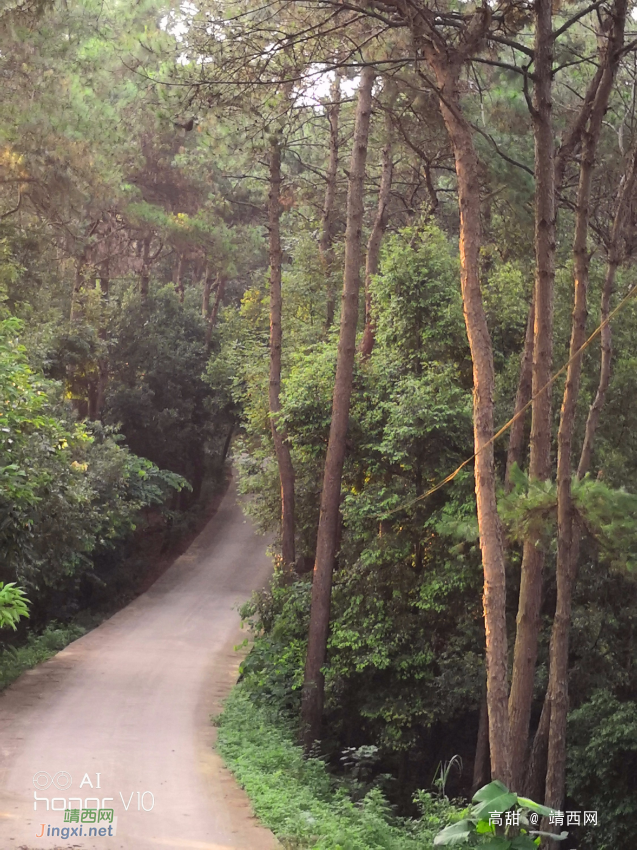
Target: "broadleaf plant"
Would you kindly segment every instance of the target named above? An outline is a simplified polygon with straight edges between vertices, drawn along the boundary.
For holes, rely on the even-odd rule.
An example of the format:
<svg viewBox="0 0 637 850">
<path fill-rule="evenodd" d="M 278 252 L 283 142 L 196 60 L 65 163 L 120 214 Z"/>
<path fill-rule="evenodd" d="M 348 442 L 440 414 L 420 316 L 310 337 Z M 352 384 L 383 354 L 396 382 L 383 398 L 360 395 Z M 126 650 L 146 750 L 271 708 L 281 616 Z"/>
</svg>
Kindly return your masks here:
<svg viewBox="0 0 637 850">
<path fill-rule="evenodd" d="M 540 844 L 542 836 L 558 841 L 563 841 L 568 835 L 567 831 L 557 835 L 532 829 L 539 817 L 548 817 L 554 814 L 553 810 L 512 792 L 500 781 L 496 780 L 478 790 L 473 798 L 473 807 L 463 812 L 464 818 L 447 826 L 434 838 L 434 846 L 452 846 L 466 843 L 490 850 L 534 850 Z M 507 825 L 507 812 L 512 814 Z"/>
</svg>

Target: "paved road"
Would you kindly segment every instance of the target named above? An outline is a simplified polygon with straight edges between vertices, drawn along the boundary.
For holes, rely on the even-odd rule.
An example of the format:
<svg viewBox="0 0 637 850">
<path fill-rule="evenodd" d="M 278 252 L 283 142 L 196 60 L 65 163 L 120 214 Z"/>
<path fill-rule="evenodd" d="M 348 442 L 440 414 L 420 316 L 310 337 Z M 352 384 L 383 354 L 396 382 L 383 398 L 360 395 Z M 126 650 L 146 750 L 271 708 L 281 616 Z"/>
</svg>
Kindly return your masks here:
<svg viewBox="0 0 637 850">
<path fill-rule="evenodd" d="M 110 850 L 269 850 L 277 846 L 273 836 L 253 819 L 247 800 L 211 748 L 215 731 L 208 720 L 235 680 L 238 661 L 232 647 L 242 640 L 236 606 L 267 580 L 270 564 L 265 555 L 265 545 L 242 515 L 232 485 L 217 513 L 191 547 L 145 594 L 97 628 L 39 667 L 26 673 L 0 697 L 0 848 Z M 113 810 L 117 819 L 116 836 L 109 837 L 109 820 L 93 824 L 64 823 L 62 808 L 79 806 L 69 798 L 92 799 L 88 805 Z M 47 837 L 48 827 L 60 829 L 59 837 Z M 42 787 L 53 777 L 50 787 L 35 790 L 34 775 Z"/>
</svg>

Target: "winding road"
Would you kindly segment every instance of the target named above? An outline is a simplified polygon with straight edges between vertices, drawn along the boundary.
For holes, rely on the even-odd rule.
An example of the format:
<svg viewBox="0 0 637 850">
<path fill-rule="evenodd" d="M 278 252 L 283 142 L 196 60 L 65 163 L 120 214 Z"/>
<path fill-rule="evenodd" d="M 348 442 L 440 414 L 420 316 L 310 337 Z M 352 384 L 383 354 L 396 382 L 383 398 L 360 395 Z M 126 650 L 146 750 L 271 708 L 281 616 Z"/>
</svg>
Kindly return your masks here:
<svg viewBox="0 0 637 850">
<path fill-rule="evenodd" d="M 273 836 L 253 818 L 247 799 L 212 748 L 215 731 L 210 721 L 237 677 L 238 657 L 232 648 L 246 637 L 240 630 L 237 606 L 266 581 L 271 568 L 263 540 L 243 516 L 232 484 L 220 507 L 193 545 L 141 597 L 47 662 L 28 672 L 0 696 L 0 850 L 72 850 L 269 850 L 278 846 Z M 64 822 L 64 807 L 74 811 L 88 800 L 88 807 L 105 810 L 98 822 Z"/>
</svg>

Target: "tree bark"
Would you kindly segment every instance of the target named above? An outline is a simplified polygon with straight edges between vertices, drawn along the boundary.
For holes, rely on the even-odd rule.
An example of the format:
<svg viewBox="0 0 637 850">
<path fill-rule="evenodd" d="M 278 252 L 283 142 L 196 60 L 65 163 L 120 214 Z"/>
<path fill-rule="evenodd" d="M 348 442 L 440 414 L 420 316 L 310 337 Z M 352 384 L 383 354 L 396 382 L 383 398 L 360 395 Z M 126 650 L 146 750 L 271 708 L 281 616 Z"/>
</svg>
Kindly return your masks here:
<svg viewBox="0 0 637 850">
<path fill-rule="evenodd" d="M 324 474 L 313 581 L 310 621 L 302 703 L 303 739 L 307 752 L 320 737 L 324 698 L 324 677 L 322 669 L 325 661 L 329 626 L 332 581 L 338 531 L 342 473 L 346 450 L 346 438 L 353 381 L 360 283 L 361 245 L 365 175 L 372 101 L 372 91 L 375 74 L 370 65 L 362 69 L 357 102 L 354 137 L 349 177 L 345 245 L 345 257 L 340 329 L 330 431 Z"/>
<path fill-rule="evenodd" d="M 492 347 L 480 287 L 480 257 L 481 243 L 479 163 L 473 142 L 471 126 L 462 113 L 459 101 L 458 84 L 459 66 L 437 56 L 431 60 L 441 92 L 440 108 L 454 151 L 459 196 L 461 280 L 464 314 L 473 365 L 474 398 L 473 403 L 476 501 L 484 577 L 484 610 L 486 641 L 487 684 L 490 746 L 492 776 L 510 786 L 510 748 L 508 714 L 506 599 L 505 559 L 496 499 L 496 480 L 492 439 L 494 432 L 494 368 Z M 484 7 L 475 14 L 486 18 L 488 12 Z"/>
<path fill-rule="evenodd" d="M 373 276 L 378 273 L 381 243 L 387 226 L 388 212 L 393 170 L 392 147 L 392 128 L 391 115 L 388 110 L 385 114 L 385 144 L 382 151 L 381 161 L 382 165 L 377 210 L 367 247 L 364 292 L 365 290 L 365 322 L 360 351 L 363 359 L 369 358 L 373 349 L 375 338 L 375 329 L 372 314 L 372 306 L 371 283 Z"/>
<path fill-rule="evenodd" d="M 461 279 L 465 320 L 473 364 L 474 400 L 473 408 L 474 422 L 475 479 L 476 500 L 484 576 L 484 607 L 486 642 L 489 724 L 492 776 L 510 786 L 509 728 L 507 710 L 507 670 L 506 587 L 504 553 L 496 499 L 496 482 L 492 439 L 493 433 L 494 364 L 491 342 L 482 301 L 479 277 L 479 261 L 481 242 L 478 164 L 469 124 L 458 109 L 451 109 L 443 102 L 441 108 L 454 148 L 461 220 L 460 231 Z"/>
<path fill-rule="evenodd" d="M 568 659 L 572 593 L 576 575 L 579 546 L 573 546 L 575 532 L 574 511 L 571 494 L 571 456 L 576 407 L 580 387 L 582 355 L 578 353 L 586 338 L 587 299 L 590 259 L 587 248 L 590 195 L 595 156 L 603 121 L 620 56 L 619 52 L 624 39 L 627 0 L 616 0 L 611 12 L 612 26 L 601 56 L 602 77 L 597 91 L 588 126 L 583 132 L 582 151 L 577 195 L 575 231 L 573 248 L 574 262 L 574 303 L 568 368 L 561 410 L 558 438 L 557 487 L 557 596 L 555 617 L 551 637 L 548 693 L 551 707 L 545 800 L 548 805 L 557 809 L 561 807 L 564 795 L 566 752 L 566 724 L 568 708 Z"/>
<path fill-rule="evenodd" d="M 489 782 L 490 775 L 489 768 L 489 743 L 488 710 L 486 684 L 481 702 L 476 747 L 476 752 L 474 762 L 472 789 L 472 796 L 478 790 Z"/>
<path fill-rule="evenodd" d="M 292 573 L 295 561 L 295 477 L 291 454 L 285 431 L 276 421 L 281 409 L 280 397 L 282 348 L 282 300 L 281 281 L 282 255 L 280 235 L 280 218 L 282 209 L 280 202 L 281 174 L 281 152 L 279 138 L 273 135 L 270 146 L 270 185 L 268 209 L 269 221 L 270 297 L 270 351 L 269 404 L 271 428 L 279 472 L 281 497 L 281 542 L 283 567 L 286 573 Z"/>
<path fill-rule="evenodd" d="M 212 288 L 212 279 L 208 262 L 205 267 L 202 303 L 202 316 L 204 319 L 208 319 L 210 310 L 210 299 Z"/>
<path fill-rule="evenodd" d="M 335 296 L 332 278 L 334 269 L 333 234 L 333 224 L 339 156 L 339 124 L 341 93 L 341 71 L 337 69 L 330 90 L 330 103 L 327 111 L 330 133 L 328 166 L 326 176 L 326 190 L 322 218 L 321 235 L 319 245 L 319 249 L 326 281 L 326 331 L 333 325 L 335 306 Z"/>
<path fill-rule="evenodd" d="M 183 252 L 179 252 L 178 259 L 174 275 L 174 281 L 175 289 L 179 297 L 179 301 L 183 304 L 185 296 L 185 292 L 183 278 L 183 259 L 184 257 Z"/>
<path fill-rule="evenodd" d="M 628 168 L 621 185 L 608 250 L 605 277 L 602 291 L 600 317 L 602 325 L 601 334 L 601 353 L 600 374 L 596 396 L 589 410 L 585 430 L 585 434 L 579 462 L 577 475 L 579 479 L 583 478 L 590 468 L 594 440 L 610 380 L 612 359 L 612 330 L 608 321 L 616 274 L 621 261 L 621 248 L 622 234 L 628 206 L 634 189 L 637 172 L 637 146 L 632 153 Z"/>
<path fill-rule="evenodd" d="M 545 698 L 538 727 L 534 737 L 530 755 L 526 780 L 524 786 L 524 794 L 534 801 L 539 801 L 543 798 L 546 776 L 548 741 L 550 722 L 550 701 Z"/>
<path fill-rule="evenodd" d="M 534 327 L 532 381 L 532 416 L 530 446 L 529 479 L 543 481 L 550 476 L 551 418 L 551 393 L 547 385 L 551 379 L 553 336 L 553 314 L 556 236 L 554 136 L 552 122 L 553 38 L 552 19 L 552 0 L 536 0 L 535 59 L 533 120 L 535 147 L 535 243 L 536 268 L 534 292 Z M 545 554 L 541 536 L 537 531 L 530 531 L 524 539 L 511 687 L 509 699 L 509 719 L 511 731 L 511 758 L 513 791 L 522 787 L 525 773 L 540 621 L 543 570 Z"/>
<path fill-rule="evenodd" d="M 142 299 L 146 299 L 149 293 L 150 273 L 150 252 L 151 236 L 146 236 L 143 241 L 142 252 L 142 265 L 140 279 L 140 294 Z"/>
<path fill-rule="evenodd" d="M 103 317 L 102 318 L 99 331 L 99 337 L 104 347 L 104 349 L 98 359 L 98 374 L 95 413 L 94 419 L 101 419 L 104 409 L 106 392 L 109 376 L 109 364 L 106 346 L 107 336 L 107 328 Z M 101 263 L 100 280 L 100 288 L 103 305 L 107 305 L 110 297 L 110 264 L 108 258 Z"/>
<path fill-rule="evenodd" d="M 464 63 L 481 48 L 489 28 L 491 13 L 488 5 L 480 6 L 465 25 L 455 47 L 443 40 L 436 26 L 436 12 L 422 7 L 416 16 L 410 5 L 394 0 L 395 5 L 408 20 L 417 45 L 434 71 L 438 86 L 441 113 L 453 148 L 457 178 L 460 227 L 461 282 L 464 316 L 473 365 L 473 404 L 476 502 L 484 578 L 483 602 L 485 625 L 489 734 L 492 777 L 511 786 L 510 741 L 508 713 L 506 590 L 504 547 L 497 507 L 493 443 L 494 391 L 495 378 L 492 345 L 483 304 L 480 283 L 480 253 L 482 245 L 479 163 L 474 145 L 471 125 L 462 112 L 459 93 L 459 76 Z"/>
<path fill-rule="evenodd" d="M 521 359 L 520 375 L 517 388 L 514 412 L 514 417 L 517 416 L 510 429 L 505 476 L 505 490 L 508 494 L 512 488 L 511 475 L 514 464 L 521 468 L 523 460 L 524 444 L 525 416 L 520 414 L 532 397 L 532 371 L 534 336 L 535 307 L 533 296 L 528 316 L 524 347 Z"/>
</svg>

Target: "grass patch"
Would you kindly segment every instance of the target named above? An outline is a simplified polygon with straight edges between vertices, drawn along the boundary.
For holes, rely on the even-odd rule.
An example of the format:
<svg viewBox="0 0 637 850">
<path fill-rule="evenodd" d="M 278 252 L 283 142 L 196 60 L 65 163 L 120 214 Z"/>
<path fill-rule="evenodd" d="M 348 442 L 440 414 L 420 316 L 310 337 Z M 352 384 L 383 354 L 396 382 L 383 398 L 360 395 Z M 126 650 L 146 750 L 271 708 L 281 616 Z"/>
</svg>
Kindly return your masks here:
<svg viewBox="0 0 637 850">
<path fill-rule="evenodd" d="M 48 659 L 85 633 L 86 629 L 76 625 L 70 625 L 64 626 L 51 623 L 40 635 L 30 634 L 23 645 L 16 647 L 8 647 L 0 651 L 0 690 L 5 688 L 21 675 L 25 671 Z"/>
<path fill-rule="evenodd" d="M 424 816 L 418 821 L 394 817 L 390 807 L 380 790 L 372 789 L 360 803 L 353 803 L 345 786 L 328 773 L 325 764 L 319 759 L 304 759 L 301 749 L 295 743 L 292 729 L 280 718 L 272 707 L 255 705 L 245 687 L 240 683 L 233 690 L 220 717 L 217 748 L 239 783 L 250 797 L 255 814 L 277 837 L 287 850 L 315 848 L 322 850 L 429 850 L 433 845 L 433 838 L 446 824 L 453 808 L 448 801 L 433 799 L 429 794 L 419 794 Z"/>
</svg>

